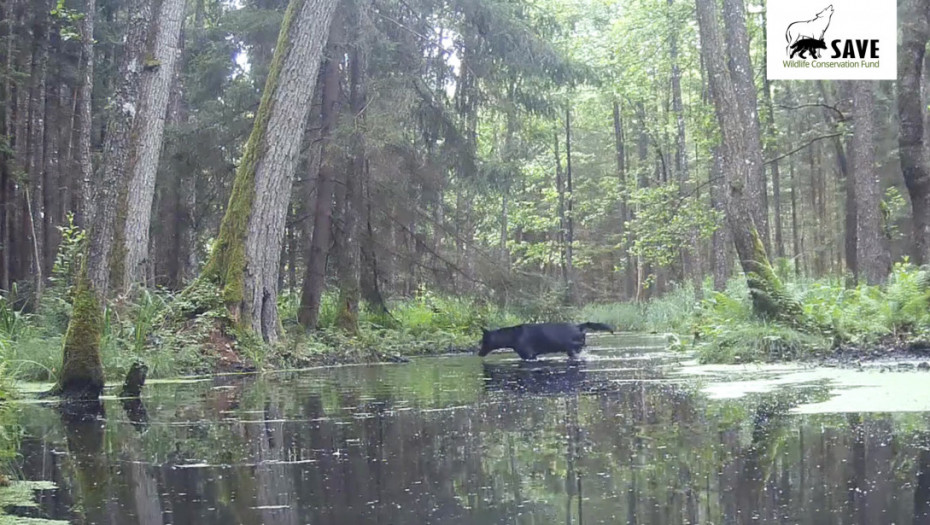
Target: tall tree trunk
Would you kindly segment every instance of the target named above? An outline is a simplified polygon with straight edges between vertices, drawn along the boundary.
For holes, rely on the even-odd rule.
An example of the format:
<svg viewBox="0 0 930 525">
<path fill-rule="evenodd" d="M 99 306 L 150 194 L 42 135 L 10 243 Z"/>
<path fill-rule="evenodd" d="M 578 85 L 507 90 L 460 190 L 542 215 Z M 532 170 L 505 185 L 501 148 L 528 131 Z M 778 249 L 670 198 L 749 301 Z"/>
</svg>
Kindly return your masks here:
<svg viewBox="0 0 930 525">
<path fill-rule="evenodd" d="M 44 206 L 46 187 L 45 152 L 46 138 L 45 134 L 49 53 L 49 13 L 51 6 L 48 0 L 41 0 L 34 8 L 36 12 L 33 24 L 33 35 L 34 43 L 29 100 L 29 138 L 27 171 L 29 175 L 29 197 L 28 210 L 31 228 L 32 254 L 32 265 L 35 299 L 37 303 L 41 299 L 44 287 L 44 260 L 45 222 L 42 217 L 46 212 Z"/>
<path fill-rule="evenodd" d="M 574 226 L 573 209 L 573 192 L 572 169 L 571 142 L 571 108 L 567 105 L 565 126 L 566 136 L 566 191 L 567 195 L 566 212 L 566 271 L 567 279 L 566 300 L 568 304 L 574 304 L 575 299 L 574 280 L 573 253 Z"/>
<path fill-rule="evenodd" d="M 306 123 L 326 36 L 337 0 L 291 0 L 281 27 L 272 65 L 251 134 L 238 169 L 229 203 L 210 259 L 201 276 L 222 287 L 224 299 L 234 321 L 271 342 L 277 341 L 279 322 L 277 312 L 277 274 L 285 220 L 300 143 Z"/>
<path fill-rule="evenodd" d="M 376 238 L 372 220 L 371 173 L 368 165 L 366 165 L 362 187 L 363 192 L 365 220 L 363 226 L 363 231 L 360 237 L 361 274 L 360 279 L 361 295 L 371 311 L 376 314 L 383 315 L 389 314 L 387 305 L 381 292 L 380 283 L 381 277 L 378 263 Z"/>
<path fill-rule="evenodd" d="M 910 197 L 913 215 L 913 257 L 916 264 L 930 263 L 930 168 L 927 161 L 928 147 L 924 138 L 924 121 L 926 117 L 926 99 L 922 99 L 922 87 L 923 68 L 927 44 L 930 39 L 930 0 L 903 0 L 902 7 L 904 15 L 901 19 L 901 45 L 898 56 L 897 106 L 900 124 L 899 149 L 902 172 Z"/>
<path fill-rule="evenodd" d="M 133 285 L 146 284 L 146 267 L 149 262 L 149 236 L 157 170 L 162 149 L 165 124 L 172 86 L 176 77 L 176 69 L 180 54 L 179 43 L 186 4 L 186 0 L 162 0 L 159 13 L 154 22 L 152 51 L 146 57 L 140 93 L 139 109 L 133 130 L 134 145 L 128 173 L 130 178 L 126 205 L 119 210 L 122 215 L 117 234 L 122 240 L 122 268 L 122 275 L 117 274 L 124 292 L 128 292 Z"/>
<path fill-rule="evenodd" d="M 87 220 L 92 214 L 93 199 L 92 184 L 93 174 L 92 151 L 92 140 L 93 126 L 92 105 L 94 81 L 94 30 L 96 14 L 96 0 L 85 0 L 84 7 L 84 12 L 81 25 L 81 62 L 79 92 L 78 121 L 80 125 L 78 132 L 78 153 L 80 173 L 81 202 L 76 215 L 76 224 L 87 228 Z"/>
<path fill-rule="evenodd" d="M 128 172 L 132 145 L 131 138 L 134 121 L 139 109 L 139 99 L 149 25 L 152 15 L 152 3 L 144 0 L 134 0 L 127 10 L 130 14 L 128 31 L 121 60 L 119 84 L 110 106 L 99 176 L 93 185 L 95 191 L 92 220 L 88 222 L 89 234 L 88 274 L 92 287 L 100 297 L 105 297 L 109 291 L 116 225 L 119 203 L 124 198 L 128 182 Z"/>
<path fill-rule="evenodd" d="M 345 174 L 345 197 L 339 216 L 339 227 L 337 231 L 337 273 L 339 288 L 336 324 L 343 330 L 351 334 L 358 333 L 358 313 L 360 297 L 360 252 L 359 217 L 362 212 L 361 199 L 362 185 L 367 159 L 364 124 L 365 120 L 364 112 L 367 102 L 368 42 L 363 42 L 367 15 L 363 8 L 357 11 L 355 46 L 351 54 L 350 65 L 350 95 L 349 102 L 354 124 L 354 129 L 350 139 L 351 148 L 348 169 Z"/>
<path fill-rule="evenodd" d="M 855 184 L 849 169 L 843 136 L 836 136 L 832 140 L 837 167 L 840 177 L 844 180 L 845 198 L 844 239 L 844 256 L 849 285 L 853 285 L 857 274 L 856 237 L 856 217 Z M 838 81 L 833 84 L 837 86 L 836 108 L 844 108 L 851 107 L 849 99 L 850 81 Z M 817 81 L 819 92 L 825 106 L 831 103 L 828 96 L 826 85 L 823 81 Z M 823 108 L 824 117 L 828 122 L 837 123 L 836 112 L 827 106 Z"/>
<path fill-rule="evenodd" d="M 554 150 L 556 165 L 556 185 L 558 200 L 559 225 L 558 242 L 560 258 L 560 267 L 563 286 L 566 294 L 569 287 L 569 278 L 567 258 L 568 250 L 566 243 L 567 220 L 565 208 L 565 195 L 561 157 L 559 151 L 559 134 L 557 130 L 554 134 Z"/>
<path fill-rule="evenodd" d="M 860 276 L 870 285 L 883 283 L 890 268 L 890 255 L 884 243 L 882 227 L 881 200 L 881 191 L 878 174 L 874 170 L 875 155 L 874 132 L 874 107 L 875 95 L 873 89 L 874 82 L 866 81 L 854 81 L 852 89 L 853 99 L 853 142 L 853 169 L 856 186 L 855 190 L 857 219 L 857 262 Z"/>
<path fill-rule="evenodd" d="M 676 118 L 676 138 L 675 169 L 678 180 L 681 198 L 687 198 L 691 185 L 687 155 L 687 149 L 685 119 L 681 88 L 681 73 L 678 61 L 678 29 L 670 19 L 669 42 L 670 57 L 672 72 L 671 80 L 672 94 L 672 108 Z M 695 298 L 700 300 L 703 294 L 702 285 L 702 277 L 698 232 L 696 228 L 692 228 L 689 233 L 689 239 L 688 246 L 684 246 L 681 251 L 681 255 L 684 277 L 691 279 L 694 289 Z M 674 0 L 666 0 L 670 13 L 674 4 Z"/>
<path fill-rule="evenodd" d="M 712 238 L 712 263 L 715 291 L 725 291 L 730 272 L 729 249 L 730 245 L 729 228 L 726 222 L 726 186 L 722 155 L 720 146 L 715 146 L 712 151 L 713 163 L 713 169 L 710 175 L 711 179 L 711 200 L 713 209 L 724 216 L 724 222 L 715 229 Z"/>
<path fill-rule="evenodd" d="M 11 283 L 11 250 L 13 219 L 13 205 L 15 190 L 12 176 L 14 160 L 8 147 L 5 151 L 0 151 L 0 290 L 9 291 Z M 14 50 L 13 43 L 15 39 L 14 25 L 15 19 L 13 8 L 15 1 L 10 0 L 0 5 L 0 17 L 7 21 L 3 33 L 3 74 L 0 80 L 0 103 L 2 103 L 2 127 L 1 131 L 8 141 L 13 134 L 13 87 L 12 80 L 14 63 L 13 58 Z"/>
<path fill-rule="evenodd" d="M 620 193 L 619 208 L 619 225 L 618 229 L 621 243 L 623 247 L 621 254 L 626 260 L 625 269 L 622 277 L 620 298 L 627 299 L 632 295 L 632 280 L 634 275 L 626 237 L 626 222 L 628 218 L 627 197 L 626 155 L 623 132 L 623 125 L 619 102 L 615 100 L 613 104 L 613 119 L 616 157 Z"/>
<path fill-rule="evenodd" d="M 752 150 L 757 147 L 744 137 L 752 133 L 752 122 L 756 122 L 755 131 L 758 139 L 758 123 L 753 112 L 748 120 L 737 102 L 738 97 L 725 60 L 714 0 L 696 0 L 702 54 L 708 71 L 710 90 L 722 138 L 722 161 L 728 187 L 727 217 L 735 247 L 748 284 L 755 314 L 765 318 L 777 318 L 789 322 L 800 322 L 799 307 L 784 294 L 781 283 L 771 267 L 753 212 L 752 204 L 758 201 L 752 186 L 762 166 L 745 160 L 761 152 Z M 742 21 L 742 4 L 730 7 L 730 18 L 734 19 L 734 11 Z M 730 56 L 735 52 L 748 53 L 748 49 L 731 49 Z M 731 24 L 728 31 L 738 31 L 738 24 Z M 737 74 L 750 74 L 747 70 Z M 756 100 L 753 89 L 752 100 Z"/>
<path fill-rule="evenodd" d="M 790 191 L 791 211 L 792 233 L 792 251 L 794 260 L 795 274 L 798 278 L 802 275 L 803 251 L 800 242 L 797 193 L 798 189 L 798 183 L 796 173 L 794 157 L 790 157 L 789 162 L 790 182 L 791 186 Z"/>
<path fill-rule="evenodd" d="M 308 253 L 301 294 L 301 302 L 298 314 L 298 321 L 307 331 L 317 327 L 325 281 L 327 257 L 330 250 L 335 179 L 335 174 L 331 159 L 327 161 L 327 147 L 331 134 L 337 123 L 340 111 L 340 71 L 339 67 L 344 37 L 344 26 L 341 15 L 337 13 L 332 23 L 327 50 L 328 59 L 323 70 L 323 92 L 322 97 L 319 166 L 315 168 L 317 175 L 317 187 L 312 236 Z M 333 153 L 329 152 L 330 158 L 334 157 Z"/>
<path fill-rule="evenodd" d="M 55 391 L 66 397 L 97 398 L 103 387 L 103 373 L 99 350 L 102 325 L 102 310 L 109 286 L 109 265 L 113 244 L 118 203 L 127 185 L 125 170 L 129 153 L 129 137 L 138 102 L 139 81 L 142 70 L 148 25 L 152 15 L 151 2 L 144 0 L 133 0 L 127 8 L 130 15 L 120 66 L 118 87 L 109 110 L 102 162 L 94 184 L 96 191 L 93 216 L 87 221 L 87 244 L 86 253 L 73 292 L 73 312 L 65 337 L 62 368 Z"/>
<path fill-rule="evenodd" d="M 746 24 L 745 6 L 742 0 L 723 0 L 723 15 L 725 26 L 726 56 L 730 57 L 729 68 L 732 84 L 736 98 L 733 102 L 738 113 L 741 124 L 741 131 L 737 138 L 743 141 L 743 160 L 746 164 L 745 184 L 746 202 L 750 216 L 752 217 L 767 253 L 771 252 L 771 246 L 768 222 L 768 193 L 765 181 L 766 177 L 763 161 L 756 86 L 754 82 L 754 70 L 751 63 L 749 40 Z"/>
<path fill-rule="evenodd" d="M 766 125 L 765 151 L 768 158 L 773 159 L 778 155 L 778 136 L 775 123 L 775 115 L 772 97 L 772 86 L 767 74 L 767 60 L 762 58 L 763 100 L 767 112 Z M 781 258 L 785 256 L 785 248 L 782 224 L 781 197 L 781 179 L 780 168 L 778 160 L 773 160 L 770 165 L 773 189 L 773 202 L 775 241 L 775 256 Z M 766 12 L 762 9 L 762 20 L 763 42 L 767 42 L 767 27 Z"/>
</svg>

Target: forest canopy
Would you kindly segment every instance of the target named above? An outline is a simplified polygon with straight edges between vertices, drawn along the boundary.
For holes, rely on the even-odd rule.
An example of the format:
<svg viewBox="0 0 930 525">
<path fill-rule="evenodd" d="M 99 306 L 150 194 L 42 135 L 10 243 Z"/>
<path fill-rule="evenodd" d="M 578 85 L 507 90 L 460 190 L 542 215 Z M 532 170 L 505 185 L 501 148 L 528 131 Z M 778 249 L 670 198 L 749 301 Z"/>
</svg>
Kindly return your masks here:
<svg viewBox="0 0 930 525">
<path fill-rule="evenodd" d="M 0 291 L 5 309 L 47 326 L 41 337 L 64 346 L 65 368 L 113 342 L 110 312 L 124 312 L 132 327 L 131 350 L 205 345 L 227 362 L 261 359 L 244 347 L 327 345 L 392 327 L 413 335 L 410 300 L 446 333 L 474 335 L 481 324 L 573 316 L 585 305 L 647 302 L 686 290 L 692 308 L 736 282 L 751 317 L 808 334 L 834 334 L 837 322 L 812 316 L 797 283 L 820 280 L 838 287 L 885 286 L 895 263 L 930 263 L 930 178 L 926 135 L 930 86 L 928 0 L 901 1 L 898 81 L 770 81 L 765 72 L 765 2 L 728 0 L 6 0 L 0 3 Z M 459 307 L 465 320 L 435 320 Z M 161 331 L 190 338 L 162 341 Z"/>
</svg>

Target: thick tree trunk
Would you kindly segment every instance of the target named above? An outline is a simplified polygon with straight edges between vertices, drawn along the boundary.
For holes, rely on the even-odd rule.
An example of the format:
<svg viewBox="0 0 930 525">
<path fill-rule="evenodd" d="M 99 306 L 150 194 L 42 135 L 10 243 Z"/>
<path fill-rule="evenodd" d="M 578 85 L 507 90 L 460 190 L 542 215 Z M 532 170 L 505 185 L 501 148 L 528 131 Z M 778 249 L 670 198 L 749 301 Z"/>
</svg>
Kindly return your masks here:
<svg viewBox="0 0 930 525">
<path fill-rule="evenodd" d="M 83 227 L 87 227 L 87 220 L 92 214 L 92 184 L 93 174 L 92 151 L 92 140 L 93 124 L 92 107 L 94 80 L 94 31 L 96 12 L 96 0 L 85 0 L 84 13 L 81 25 L 81 62 L 79 92 L 78 121 L 80 125 L 78 132 L 78 154 L 80 173 L 81 203 L 76 214 L 76 223 Z"/>
<path fill-rule="evenodd" d="M 101 297 L 106 297 L 109 291 L 116 225 L 119 203 L 124 197 L 128 182 L 127 170 L 131 153 L 131 134 L 135 118 L 138 112 L 141 78 L 143 72 L 149 24 L 152 16 L 152 1 L 134 0 L 128 8 L 129 24 L 121 61 L 119 84 L 110 106 L 100 172 L 93 185 L 95 192 L 93 203 L 94 213 L 87 225 L 88 229 L 89 250 L 87 264 L 87 270 L 92 289 Z"/>
<path fill-rule="evenodd" d="M 321 146 L 318 160 L 319 166 L 309 168 L 317 172 L 317 186 L 312 238 L 310 244 L 302 287 L 298 321 L 305 329 L 310 330 L 317 327 L 325 281 L 327 257 L 330 250 L 335 179 L 335 171 L 331 160 L 327 161 L 327 145 L 333 130 L 337 124 L 340 111 L 340 79 L 339 58 L 342 54 L 344 26 L 341 16 L 336 14 L 332 23 L 327 50 L 328 59 L 323 72 L 322 116 L 320 138 Z M 333 153 L 329 152 L 330 158 L 334 157 Z"/>
<path fill-rule="evenodd" d="M 117 204 L 126 187 L 125 170 L 127 163 L 130 130 L 136 113 L 139 80 L 142 70 L 148 22 L 151 17 L 151 3 L 145 0 L 134 0 L 129 7 L 130 18 L 120 66 L 120 82 L 109 111 L 102 163 L 95 181 L 96 192 L 94 214 L 88 221 L 87 246 L 86 253 L 73 293 L 73 312 L 64 341 L 63 362 L 56 391 L 65 397 L 97 398 L 103 387 L 103 376 L 99 348 L 102 325 L 102 310 L 109 283 L 109 262 L 113 245 Z"/>
<path fill-rule="evenodd" d="M 881 190 L 878 175 L 874 170 L 875 155 L 874 132 L 874 110 L 875 96 L 872 81 L 855 81 L 853 85 L 853 142 L 853 169 L 856 186 L 855 190 L 857 221 L 857 262 L 860 276 L 870 285 L 883 283 L 890 269 L 890 255 L 885 245 L 882 228 L 881 199 Z"/>
<path fill-rule="evenodd" d="M 146 284 L 146 268 L 149 263 L 149 233 L 155 189 L 155 181 L 162 147 L 167 110 L 180 53 L 179 43 L 186 4 L 186 0 L 162 0 L 159 13 L 154 22 L 152 52 L 146 56 L 140 94 L 139 108 L 133 129 L 133 150 L 128 173 L 130 178 L 126 204 L 121 210 L 121 222 L 118 226 L 122 239 L 122 275 L 118 275 L 123 292 L 128 292 L 133 285 Z"/>
<path fill-rule="evenodd" d="M 211 257 L 202 275 L 222 288 L 224 299 L 235 322 L 261 336 L 268 342 L 276 342 L 278 337 L 277 292 L 277 272 L 292 181 L 325 41 L 337 0 L 292 0 L 285 15 L 272 64 L 254 126 L 238 169 L 231 197 Z"/>
<path fill-rule="evenodd" d="M 924 125 L 926 114 L 926 99 L 921 99 L 923 70 L 927 44 L 930 39 L 930 0 L 904 0 L 901 5 L 905 15 L 901 19 L 901 45 L 898 56 L 897 106 L 900 125 L 899 140 L 900 161 L 903 175 L 910 197 L 913 215 L 913 259 L 918 264 L 930 263 L 930 168 L 928 164 Z"/>
<path fill-rule="evenodd" d="M 753 112 L 748 121 L 737 102 L 738 96 L 725 61 L 714 0 L 696 0 L 702 53 L 708 72 L 710 91 L 722 137 L 721 156 L 728 186 L 727 217 L 735 247 L 748 284 L 755 314 L 764 318 L 776 318 L 791 323 L 801 322 L 800 307 L 785 294 L 780 281 L 771 268 L 751 205 L 758 200 L 752 189 L 752 184 L 761 168 L 761 163 L 746 162 L 747 158 L 761 151 L 746 151 L 756 147 L 744 137 L 752 132 L 752 121 L 756 122 L 756 135 L 758 139 L 758 124 Z M 730 55 L 736 52 L 748 53 L 748 49 L 731 49 Z M 730 32 L 739 29 L 731 25 Z M 740 17 L 742 7 L 738 6 Z"/>
<path fill-rule="evenodd" d="M 740 132 L 736 138 L 742 141 L 743 156 L 741 157 L 746 164 L 746 173 L 744 177 L 746 204 L 767 252 L 771 252 L 771 246 L 768 222 L 768 195 L 763 161 L 756 86 L 754 82 L 754 71 L 750 57 L 749 37 L 747 32 L 745 7 L 742 0 L 723 0 L 723 15 L 725 26 L 726 56 L 730 57 L 729 66 L 731 81 L 736 99 L 732 101 L 739 116 Z"/>
</svg>

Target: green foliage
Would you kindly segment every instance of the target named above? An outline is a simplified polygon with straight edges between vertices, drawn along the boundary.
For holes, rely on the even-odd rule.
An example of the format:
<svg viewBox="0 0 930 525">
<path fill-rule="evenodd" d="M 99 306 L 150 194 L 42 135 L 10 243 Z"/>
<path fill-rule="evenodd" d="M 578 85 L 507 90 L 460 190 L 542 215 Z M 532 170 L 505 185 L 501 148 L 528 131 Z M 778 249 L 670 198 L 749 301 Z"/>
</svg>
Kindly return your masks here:
<svg viewBox="0 0 930 525">
<path fill-rule="evenodd" d="M 845 288 L 842 278 L 786 282 L 783 293 L 799 306 L 801 322 L 789 324 L 776 320 L 761 320 L 751 314 L 752 309 L 744 287 L 736 283 L 743 280 L 735 277 L 727 291 L 709 293 L 693 321 L 699 336 L 696 346 L 702 359 L 709 362 L 743 362 L 761 360 L 778 360 L 803 358 L 812 354 L 828 352 L 840 345 L 865 345 L 898 344 L 902 341 L 922 344 L 930 339 L 930 274 L 905 260 L 895 264 L 887 283 L 882 286 L 860 285 L 854 288 Z"/>
<path fill-rule="evenodd" d="M 665 266 L 672 264 L 680 254 L 681 246 L 693 245 L 694 237 L 703 240 L 708 239 L 723 220 L 723 216 L 697 199 L 690 199 L 681 194 L 678 184 L 674 184 L 638 189 L 631 193 L 629 203 L 641 211 L 626 225 L 632 254 L 642 257 L 645 262 Z"/>
</svg>

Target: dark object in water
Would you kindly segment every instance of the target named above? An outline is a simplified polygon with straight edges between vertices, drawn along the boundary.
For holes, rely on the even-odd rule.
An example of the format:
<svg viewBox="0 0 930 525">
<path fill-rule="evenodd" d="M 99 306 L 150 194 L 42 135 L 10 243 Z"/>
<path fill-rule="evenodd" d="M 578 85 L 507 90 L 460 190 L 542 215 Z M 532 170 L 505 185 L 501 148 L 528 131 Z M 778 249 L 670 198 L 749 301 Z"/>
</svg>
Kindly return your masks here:
<svg viewBox="0 0 930 525">
<path fill-rule="evenodd" d="M 564 323 L 549 323 L 525 324 L 489 331 L 483 329 L 483 336 L 478 355 L 482 357 L 497 349 L 506 348 L 512 348 L 523 360 L 533 360 L 541 354 L 566 352 L 570 359 L 576 359 L 581 348 L 585 346 L 585 332 L 590 331 L 608 331 L 613 333 L 613 327 L 602 323 L 585 322 L 580 324 Z"/>
<path fill-rule="evenodd" d="M 144 363 L 138 361 L 134 362 L 126 376 L 122 389 L 120 393 L 120 397 L 140 397 L 142 388 L 146 380 L 148 368 Z"/>
</svg>

